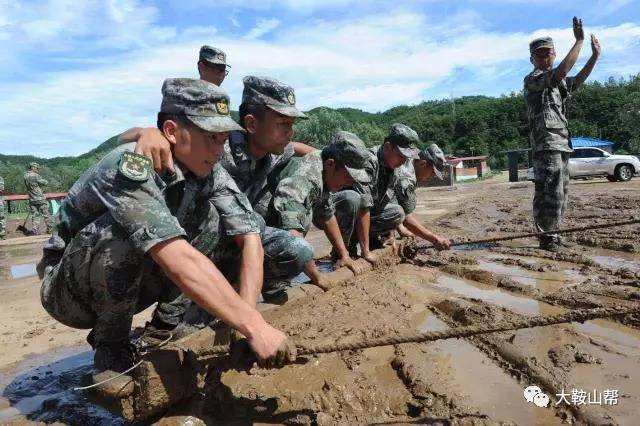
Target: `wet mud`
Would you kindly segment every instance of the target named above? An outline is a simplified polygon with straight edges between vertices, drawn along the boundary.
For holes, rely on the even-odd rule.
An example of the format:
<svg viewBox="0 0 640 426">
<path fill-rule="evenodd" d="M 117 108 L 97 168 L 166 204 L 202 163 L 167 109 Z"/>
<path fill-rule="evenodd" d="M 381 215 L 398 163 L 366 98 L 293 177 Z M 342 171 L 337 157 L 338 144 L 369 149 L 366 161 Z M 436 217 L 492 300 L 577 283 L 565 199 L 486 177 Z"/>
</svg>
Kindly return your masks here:
<svg viewBox="0 0 640 426">
<path fill-rule="evenodd" d="M 443 340 L 422 344 L 408 344 L 301 357 L 296 363 L 275 371 L 254 367 L 247 371 L 211 368 L 201 389 L 193 398 L 172 407 L 153 420 L 162 425 L 237 424 L 259 423 L 336 425 L 340 424 L 545 425 L 576 424 L 636 424 L 640 409 L 640 314 L 490 334 L 470 338 Z M 412 259 L 352 279 L 326 292 L 311 292 L 264 312 L 266 319 L 297 340 L 315 344 L 354 341 L 417 331 L 442 330 L 459 326 L 525 320 L 532 316 L 557 315 L 573 309 L 601 307 L 640 308 L 640 261 L 637 225 L 619 228 L 586 232 L 570 236 L 571 246 L 554 253 L 539 250 L 534 239 L 508 241 L 492 247 L 476 246 L 444 252 L 421 248 Z M 1 375 L 4 400 L 0 400 L 0 423 L 59 422 L 69 424 L 123 424 L 123 420 L 105 412 L 79 395 L 67 392 L 90 367 L 90 353 L 81 351 L 53 359 L 31 358 L 31 364 L 15 365 Z M 531 208 L 532 185 L 499 184 L 483 186 L 461 186 L 458 191 L 418 192 L 420 203 L 439 214 L 419 216 L 434 230 L 455 239 L 485 238 L 532 231 Z M 640 184 L 631 184 L 573 185 L 566 226 L 576 226 L 640 216 Z M 581 403 L 562 402 L 559 395 L 574 390 L 599 393 L 616 389 L 618 396 L 615 406 L 591 400 Z M 533 384 L 550 398 L 544 408 L 526 400 L 523 391 Z M 19 253 L 2 261 L 12 265 L 32 263 L 28 253 Z M 10 270 L 2 280 L 12 281 Z"/>
</svg>

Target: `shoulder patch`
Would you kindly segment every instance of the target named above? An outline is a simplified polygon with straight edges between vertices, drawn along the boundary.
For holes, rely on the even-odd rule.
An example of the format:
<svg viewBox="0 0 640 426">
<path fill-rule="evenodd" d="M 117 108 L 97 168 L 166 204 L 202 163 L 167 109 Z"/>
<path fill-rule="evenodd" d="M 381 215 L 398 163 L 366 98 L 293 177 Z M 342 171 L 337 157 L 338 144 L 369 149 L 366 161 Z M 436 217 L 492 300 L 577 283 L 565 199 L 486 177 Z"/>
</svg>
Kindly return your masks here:
<svg viewBox="0 0 640 426">
<path fill-rule="evenodd" d="M 152 164 L 151 160 L 142 155 L 127 151 L 122 154 L 119 164 L 118 170 L 126 177 L 134 181 L 145 181 L 148 179 Z"/>
</svg>

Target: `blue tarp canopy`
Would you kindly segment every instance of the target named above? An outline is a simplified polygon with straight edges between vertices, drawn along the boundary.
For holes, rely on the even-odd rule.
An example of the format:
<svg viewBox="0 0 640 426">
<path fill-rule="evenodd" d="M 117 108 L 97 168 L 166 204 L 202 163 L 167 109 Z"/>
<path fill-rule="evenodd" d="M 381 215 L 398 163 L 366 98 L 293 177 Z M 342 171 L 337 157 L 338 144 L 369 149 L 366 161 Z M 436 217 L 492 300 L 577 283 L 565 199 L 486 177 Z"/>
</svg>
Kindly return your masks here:
<svg viewBox="0 0 640 426">
<path fill-rule="evenodd" d="M 572 137 L 571 140 L 572 145 L 574 148 L 583 147 L 612 147 L 614 144 L 614 142 L 597 139 L 592 138 L 580 137 Z"/>
</svg>

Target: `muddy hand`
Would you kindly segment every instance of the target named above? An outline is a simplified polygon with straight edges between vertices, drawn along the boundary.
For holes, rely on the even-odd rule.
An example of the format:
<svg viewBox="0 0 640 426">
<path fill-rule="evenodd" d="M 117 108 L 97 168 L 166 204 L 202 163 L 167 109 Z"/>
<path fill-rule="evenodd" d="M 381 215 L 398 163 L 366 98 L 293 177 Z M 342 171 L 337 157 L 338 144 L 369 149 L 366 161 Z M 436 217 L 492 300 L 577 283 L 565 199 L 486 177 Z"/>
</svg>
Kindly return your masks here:
<svg viewBox="0 0 640 426">
<path fill-rule="evenodd" d="M 433 242 L 434 247 L 438 250 L 440 251 L 445 250 L 449 250 L 451 246 L 451 241 L 445 238 L 439 237 L 437 237 L 436 241 Z"/>
<path fill-rule="evenodd" d="M 599 57 L 601 52 L 601 47 L 599 41 L 595 36 L 596 35 L 591 34 L 591 42 L 592 54 L 597 57 Z"/>
<path fill-rule="evenodd" d="M 355 260 L 348 256 L 347 257 L 341 258 L 334 265 L 335 269 L 339 269 L 341 267 L 345 266 L 351 270 L 355 275 L 360 275 L 362 272 L 362 268 L 355 261 Z"/>
<path fill-rule="evenodd" d="M 331 288 L 336 284 L 335 280 L 331 278 L 328 274 L 324 273 L 319 273 L 317 279 L 317 281 L 313 283 L 324 291 L 328 291 Z"/>
<path fill-rule="evenodd" d="M 272 357 L 270 357 L 260 364 L 267 368 L 280 368 L 286 364 L 289 364 L 295 362 L 297 357 L 297 349 L 295 345 L 291 339 L 287 338 L 281 343 L 276 352 Z"/>
<path fill-rule="evenodd" d="M 363 254 L 362 253 L 362 258 L 363 258 L 373 265 L 374 265 L 377 263 L 378 259 L 376 255 L 375 255 L 370 251 Z"/>
<path fill-rule="evenodd" d="M 573 19 L 573 32 L 576 39 L 577 40 L 582 41 L 580 40 L 584 40 L 584 31 L 582 25 L 582 20 L 574 16 Z"/>
</svg>

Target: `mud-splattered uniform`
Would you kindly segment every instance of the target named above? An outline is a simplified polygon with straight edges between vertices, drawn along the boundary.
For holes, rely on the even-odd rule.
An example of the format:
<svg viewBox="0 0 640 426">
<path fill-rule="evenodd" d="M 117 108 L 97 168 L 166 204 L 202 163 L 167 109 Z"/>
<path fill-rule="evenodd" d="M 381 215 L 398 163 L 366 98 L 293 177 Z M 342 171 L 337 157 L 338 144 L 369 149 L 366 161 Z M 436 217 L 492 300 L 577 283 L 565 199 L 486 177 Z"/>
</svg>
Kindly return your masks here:
<svg viewBox="0 0 640 426">
<path fill-rule="evenodd" d="M 567 78 L 557 83 L 552 80 L 553 71 L 544 71 L 536 69 L 524 79 L 524 96 L 526 101 L 530 144 L 533 151 L 533 164 L 535 176 L 535 193 L 533 201 L 533 214 L 538 231 L 549 231 L 559 228 L 567 206 L 569 177 L 568 166 L 569 155 L 572 151 L 566 115 L 566 102 L 574 87 L 575 78 Z"/>
</svg>

